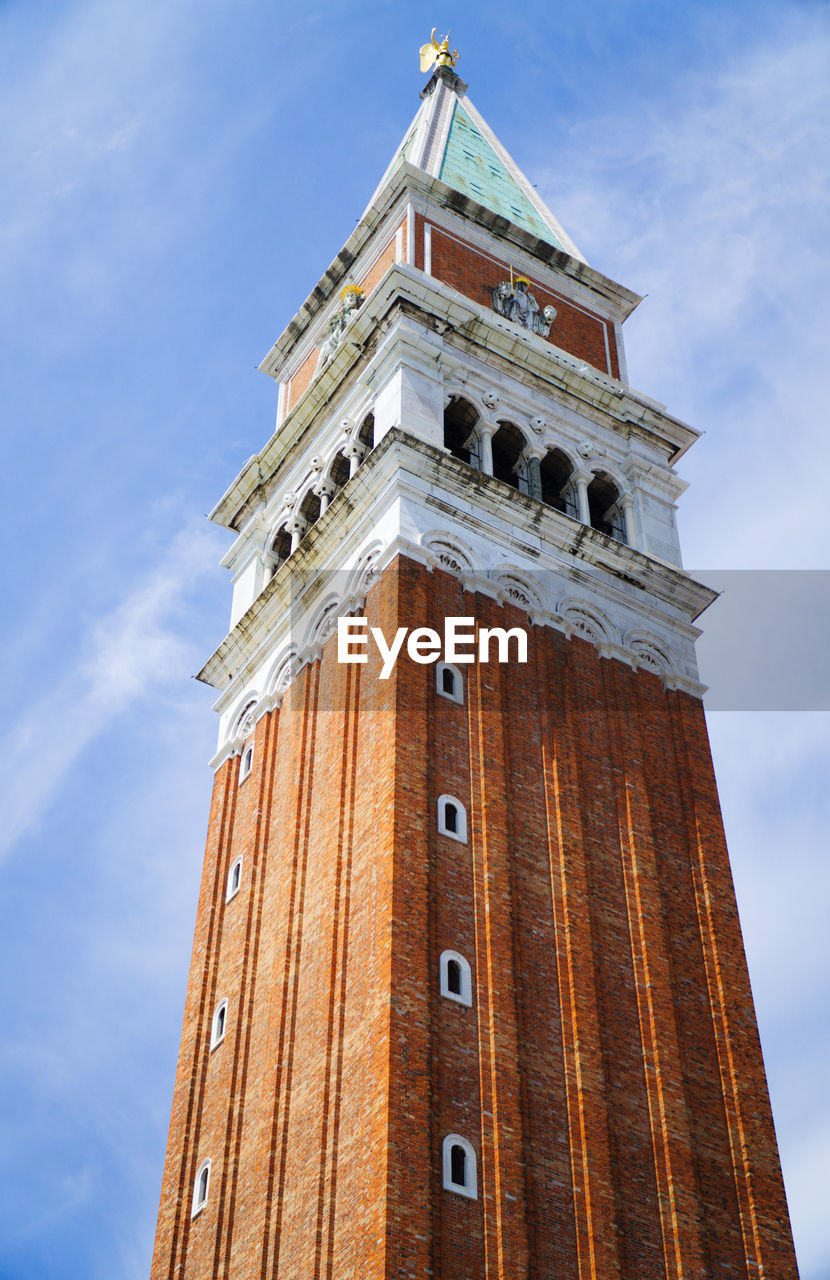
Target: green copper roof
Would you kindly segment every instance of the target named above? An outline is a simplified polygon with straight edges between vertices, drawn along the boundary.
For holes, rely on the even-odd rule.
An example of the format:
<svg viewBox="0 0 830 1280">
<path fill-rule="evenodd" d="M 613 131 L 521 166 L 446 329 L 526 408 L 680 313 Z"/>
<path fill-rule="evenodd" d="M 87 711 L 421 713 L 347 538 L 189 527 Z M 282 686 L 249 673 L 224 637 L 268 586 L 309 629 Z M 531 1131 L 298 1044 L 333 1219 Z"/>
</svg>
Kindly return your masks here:
<svg viewBox="0 0 830 1280">
<path fill-rule="evenodd" d="M 543 220 L 505 165 L 469 118 L 461 106 L 456 102 L 439 177 L 443 182 L 550 243 L 560 245 L 552 230 Z"/>
</svg>

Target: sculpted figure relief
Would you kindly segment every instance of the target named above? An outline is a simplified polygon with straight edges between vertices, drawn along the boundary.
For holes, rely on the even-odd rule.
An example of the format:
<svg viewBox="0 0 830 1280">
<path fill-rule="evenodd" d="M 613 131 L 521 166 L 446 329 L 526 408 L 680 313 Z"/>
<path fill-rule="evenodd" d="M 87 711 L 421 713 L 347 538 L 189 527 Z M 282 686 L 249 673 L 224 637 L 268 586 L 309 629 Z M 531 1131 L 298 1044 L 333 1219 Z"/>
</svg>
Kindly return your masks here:
<svg viewBox="0 0 830 1280">
<path fill-rule="evenodd" d="M 492 291 L 493 310 L 512 322 L 522 326 L 543 337 L 547 337 L 557 313 L 554 307 L 549 305 L 540 311 L 538 301 L 530 291 L 528 278 L 519 276 L 513 281 L 501 281 Z"/>
<path fill-rule="evenodd" d="M 319 356 L 315 371 L 315 376 L 331 360 L 339 346 L 348 321 L 364 302 L 364 295 L 360 286 L 348 285 L 340 293 L 340 308 L 329 320 L 325 338 L 319 349 Z"/>
</svg>

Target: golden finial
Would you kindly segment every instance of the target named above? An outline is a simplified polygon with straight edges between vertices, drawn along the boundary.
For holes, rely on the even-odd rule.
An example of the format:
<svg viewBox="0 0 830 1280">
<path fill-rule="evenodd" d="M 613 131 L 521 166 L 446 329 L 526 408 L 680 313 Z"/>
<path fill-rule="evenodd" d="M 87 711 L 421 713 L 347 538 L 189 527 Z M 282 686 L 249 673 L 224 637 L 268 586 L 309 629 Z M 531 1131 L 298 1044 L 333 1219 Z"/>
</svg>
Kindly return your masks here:
<svg viewBox="0 0 830 1280">
<path fill-rule="evenodd" d="M 433 66 L 443 66 L 451 68 L 455 66 L 459 55 L 457 50 L 450 52 L 449 43 L 449 33 L 444 36 L 440 45 L 435 38 L 437 28 L 433 28 L 429 42 L 422 46 L 420 50 L 420 68 L 423 73 L 430 71 Z"/>
</svg>

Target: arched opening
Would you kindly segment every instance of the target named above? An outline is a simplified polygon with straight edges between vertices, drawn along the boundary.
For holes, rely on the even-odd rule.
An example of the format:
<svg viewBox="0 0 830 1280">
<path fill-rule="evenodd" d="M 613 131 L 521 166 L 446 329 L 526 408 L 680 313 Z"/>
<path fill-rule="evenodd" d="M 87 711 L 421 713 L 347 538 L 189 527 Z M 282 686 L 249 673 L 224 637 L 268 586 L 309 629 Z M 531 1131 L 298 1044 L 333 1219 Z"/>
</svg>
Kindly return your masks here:
<svg viewBox="0 0 830 1280">
<path fill-rule="evenodd" d="M 235 859 L 230 869 L 227 884 L 226 901 L 230 901 L 239 891 L 241 884 L 241 876 L 243 859 L 241 855 Z"/>
<path fill-rule="evenodd" d="M 350 467 L 348 459 L 341 453 L 338 453 L 333 460 L 329 469 L 329 477 L 333 486 L 335 493 L 343 487 L 350 477 Z"/>
<path fill-rule="evenodd" d="M 240 769 L 240 782 L 245 780 L 250 774 L 252 770 L 254 751 L 253 744 L 245 750 L 242 759 Z"/>
<path fill-rule="evenodd" d="M 436 690 L 442 696 L 458 704 L 463 704 L 464 698 L 464 689 L 463 678 L 458 668 L 453 665 L 439 661 L 436 667 Z"/>
<path fill-rule="evenodd" d="M 307 527 L 311 526 L 319 519 L 321 508 L 321 503 L 319 495 L 310 490 L 306 495 L 300 507 L 300 516 L 306 523 Z"/>
<path fill-rule="evenodd" d="M 465 808 L 459 800 L 449 795 L 442 795 L 438 801 L 438 828 L 439 832 L 463 843 L 467 843 L 467 816 Z"/>
<path fill-rule="evenodd" d="M 471 439 L 479 416 L 474 406 L 460 396 L 453 396 L 444 412 L 444 445 L 454 457 L 468 464 L 478 465 L 478 456 L 477 441 Z"/>
<path fill-rule="evenodd" d="M 443 1139 L 442 1148 L 443 1182 L 444 1188 L 472 1199 L 477 1198 L 477 1164 L 475 1150 L 466 1139 L 456 1134 L 450 1134 Z"/>
<path fill-rule="evenodd" d="M 591 527 L 623 543 L 626 542 L 623 514 L 618 505 L 619 497 L 619 490 L 609 476 L 605 472 L 597 471 L 587 488 Z"/>
<path fill-rule="evenodd" d="M 275 569 L 287 560 L 291 553 L 291 537 L 287 529 L 283 527 L 279 530 L 274 539 L 271 548 L 271 553 L 275 562 Z"/>
<path fill-rule="evenodd" d="M 492 439 L 493 475 L 513 487 L 523 492 L 527 492 L 526 467 L 520 457 L 527 443 L 520 430 L 512 423 L 502 421 Z"/>
<path fill-rule="evenodd" d="M 558 449 L 551 449 L 540 463 L 542 501 L 557 510 L 571 516 L 577 517 L 577 507 L 576 498 L 570 478 L 574 467 L 564 452 Z"/>
<path fill-rule="evenodd" d="M 370 412 L 364 419 L 358 434 L 358 442 L 365 447 L 367 453 L 374 448 L 374 415 Z"/>
<path fill-rule="evenodd" d="M 225 999 L 220 1003 L 215 1011 L 212 1023 L 211 1045 L 211 1049 L 217 1047 L 223 1039 L 225 1034 L 227 1009 L 227 1000 Z"/>
<path fill-rule="evenodd" d="M 441 954 L 439 964 L 440 994 L 444 997 L 461 1004 L 468 1006 L 472 1005 L 472 977 L 469 963 L 462 955 L 454 951 L 445 951 Z"/>
<path fill-rule="evenodd" d="M 208 1197 L 211 1162 L 209 1159 L 202 1162 L 198 1170 L 194 1182 L 194 1189 L 192 1203 L 192 1216 L 194 1216 L 205 1207 Z"/>
</svg>

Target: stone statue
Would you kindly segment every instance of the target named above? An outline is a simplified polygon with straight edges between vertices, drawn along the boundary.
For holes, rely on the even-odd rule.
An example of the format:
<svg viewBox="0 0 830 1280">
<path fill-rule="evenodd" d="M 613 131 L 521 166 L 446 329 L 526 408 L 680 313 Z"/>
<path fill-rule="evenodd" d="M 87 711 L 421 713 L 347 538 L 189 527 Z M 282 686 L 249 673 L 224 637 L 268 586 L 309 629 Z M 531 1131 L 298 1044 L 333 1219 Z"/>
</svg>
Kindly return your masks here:
<svg viewBox="0 0 830 1280">
<path fill-rule="evenodd" d="M 515 282 L 511 297 L 509 319 L 525 328 L 535 331 L 535 320 L 539 312 L 539 306 L 535 297 L 529 290 L 529 281 L 524 277 L 518 277 Z"/>
<path fill-rule="evenodd" d="M 491 290 L 493 309 L 507 319 L 543 337 L 547 337 L 557 313 L 553 306 L 548 305 L 540 312 L 538 301 L 530 291 L 529 280 L 521 275 L 513 281 L 502 281 Z"/>
<path fill-rule="evenodd" d="M 548 337 L 553 323 L 556 319 L 557 313 L 556 309 L 551 305 L 547 305 L 542 310 L 541 317 L 537 317 L 535 331 L 543 337 Z"/>
<path fill-rule="evenodd" d="M 493 309 L 499 314 L 507 318 L 509 315 L 509 307 L 512 296 L 512 290 L 509 282 L 503 281 L 491 290 Z"/>
<path fill-rule="evenodd" d="M 364 300 L 364 294 L 360 286 L 348 285 L 340 293 L 340 309 L 332 315 L 328 323 L 324 340 L 319 349 L 319 354 L 315 372 L 315 377 L 333 357 L 339 346 L 345 329 L 352 316 L 360 307 Z"/>
</svg>

